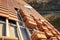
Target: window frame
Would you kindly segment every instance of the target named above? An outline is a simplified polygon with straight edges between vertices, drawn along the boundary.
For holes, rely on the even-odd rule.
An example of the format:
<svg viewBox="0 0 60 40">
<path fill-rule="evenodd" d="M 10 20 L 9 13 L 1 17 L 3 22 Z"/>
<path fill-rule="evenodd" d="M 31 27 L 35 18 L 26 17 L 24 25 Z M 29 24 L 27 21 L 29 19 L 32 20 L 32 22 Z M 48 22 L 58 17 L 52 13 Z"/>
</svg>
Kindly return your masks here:
<svg viewBox="0 0 60 40">
<path fill-rule="evenodd" d="M 22 19 L 17 22 L 23 22 L 23 25 L 21 27 L 19 24 L 19 29 L 20 27 L 26 29 L 27 33 L 29 38 L 32 39 L 30 37 L 31 35 L 28 28 L 26 28 L 22 18 L 20 14 L 19 10 L 16 10 L 16 13 L 19 14 L 19 15 L 21 18 Z M 24 40 L 23 36 L 22 35 L 22 39 Z M 23 35 L 22 32 L 20 33 Z M 18 16 L 17 15 L 17 17 L 18 17 Z M 20 30 L 21 32 L 21 29 Z"/>
</svg>

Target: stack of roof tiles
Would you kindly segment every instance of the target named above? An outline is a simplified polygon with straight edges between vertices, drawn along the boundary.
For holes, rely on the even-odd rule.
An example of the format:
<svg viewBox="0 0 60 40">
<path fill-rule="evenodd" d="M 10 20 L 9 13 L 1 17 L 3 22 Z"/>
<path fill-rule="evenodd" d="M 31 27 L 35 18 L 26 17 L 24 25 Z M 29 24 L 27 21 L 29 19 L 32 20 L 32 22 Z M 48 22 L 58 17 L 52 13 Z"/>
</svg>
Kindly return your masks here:
<svg viewBox="0 0 60 40">
<path fill-rule="evenodd" d="M 35 32 L 34 30 L 31 36 L 31 39 L 34 40 L 60 40 L 60 32 L 54 27 L 46 20 L 37 12 L 32 8 L 29 8 L 30 6 L 31 5 L 27 5 L 23 6 L 25 5 L 21 5 L 20 8 L 20 13 L 22 17 L 24 22 L 25 22 L 26 27 L 30 28 L 34 29 L 33 28 L 37 27 L 38 28 Z M 27 6 L 29 6 L 29 7 L 24 7 Z M 23 4 L 24 4 L 24 3 L 23 2 Z"/>
</svg>

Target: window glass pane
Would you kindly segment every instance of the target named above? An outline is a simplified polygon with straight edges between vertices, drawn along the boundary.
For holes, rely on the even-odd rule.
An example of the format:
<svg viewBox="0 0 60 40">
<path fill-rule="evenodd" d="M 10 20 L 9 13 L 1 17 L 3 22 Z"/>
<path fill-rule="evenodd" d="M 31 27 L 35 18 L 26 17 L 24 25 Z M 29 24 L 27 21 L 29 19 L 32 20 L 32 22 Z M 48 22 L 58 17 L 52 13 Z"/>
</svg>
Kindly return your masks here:
<svg viewBox="0 0 60 40">
<path fill-rule="evenodd" d="M 26 30 L 25 28 L 21 28 L 21 30 L 24 40 L 30 40 Z"/>
<path fill-rule="evenodd" d="M 18 37 L 17 33 L 17 29 L 16 26 L 10 24 L 9 27 L 10 36 L 13 37 Z"/>
<path fill-rule="evenodd" d="M 0 21 L 5 21 L 7 19 L 5 18 L 0 16 Z"/>
<path fill-rule="evenodd" d="M 22 21 L 22 19 L 20 15 L 20 13 L 21 12 L 17 11 L 17 16 L 20 21 Z"/>
<path fill-rule="evenodd" d="M 9 20 L 9 23 L 12 24 L 16 25 L 16 22 L 12 20 Z"/>
<path fill-rule="evenodd" d="M 6 19 L 7 18 L 1 17 L 0 16 L 0 21 L 1 23 L 5 23 Z"/>
<path fill-rule="evenodd" d="M 0 36 L 6 36 L 6 26 L 5 21 L 6 19 L 2 17 L 0 17 Z"/>
<path fill-rule="evenodd" d="M 2 29 L 2 35 L 5 36 L 6 36 L 6 24 L 3 24 Z"/>
<path fill-rule="evenodd" d="M 19 23 L 20 26 L 23 26 L 23 22 L 21 20 Z"/>
<path fill-rule="evenodd" d="M 12 20 L 9 20 L 9 28 L 10 36 L 13 37 L 18 37 L 17 31 L 16 22 Z"/>
<path fill-rule="evenodd" d="M 29 29 L 29 31 L 32 35 L 33 32 L 33 29 Z"/>
<path fill-rule="evenodd" d="M 0 24 L 0 36 L 2 36 L 2 28 L 3 24 L 1 22 Z"/>
</svg>

